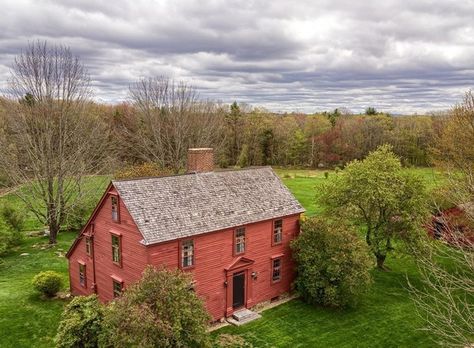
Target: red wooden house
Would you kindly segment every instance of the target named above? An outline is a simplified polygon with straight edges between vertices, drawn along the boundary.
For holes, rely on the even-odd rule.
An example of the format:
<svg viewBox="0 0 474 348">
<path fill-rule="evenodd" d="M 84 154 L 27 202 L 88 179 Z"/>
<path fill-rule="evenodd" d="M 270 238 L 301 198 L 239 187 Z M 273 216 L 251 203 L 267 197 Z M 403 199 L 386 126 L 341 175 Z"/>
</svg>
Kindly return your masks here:
<svg viewBox="0 0 474 348">
<path fill-rule="evenodd" d="M 71 293 L 75 295 L 97 294 L 101 300 L 108 301 L 119 295 L 123 288 L 139 279 L 146 265 L 177 267 L 193 275 L 195 292 L 204 299 L 207 308 L 214 320 L 229 316 L 237 309 L 251 307 L 261 302 L 273 299 L 289 291 L 295 275 L 289 244 L 299 232 L 299 217 L 304 210 L 270 167 L 225 171 L 213 171 L 213 158 L 212 149 L 190 149 L 188 156 L 188 174 L 164 177 L 112 181 L 89 220 L 68 252 Z"/>
</svg>

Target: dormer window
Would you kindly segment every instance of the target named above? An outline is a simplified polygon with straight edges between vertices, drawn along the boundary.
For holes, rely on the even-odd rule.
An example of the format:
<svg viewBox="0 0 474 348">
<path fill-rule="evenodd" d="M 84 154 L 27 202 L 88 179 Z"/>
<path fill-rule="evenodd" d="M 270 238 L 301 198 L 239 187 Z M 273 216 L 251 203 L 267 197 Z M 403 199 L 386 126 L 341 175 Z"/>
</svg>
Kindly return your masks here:
<svg viewBox="0 0 474 348">
<path fill-rule="evenodd" d="M 279 219 L 280 220 L 275 220 L 273 223 L 273 228 L 272 243 L 273 245 L 280 244 L 282 241 L 283 233 L 282 229 L 283 225 L 283 220 Z"/>
<path fill-rule="evenodd" d="M 240 227 L 235 230 L 235 254 L 241 254 L 245 252 L 245 227 Z"/>
<path fill-rule="evenodd" d="M 112 220 L 116 222 L 119 222 L 119 214 L 118 201 L 118 197 L 116 196 L 111 196 L 111 206 Z"/>
</svg>

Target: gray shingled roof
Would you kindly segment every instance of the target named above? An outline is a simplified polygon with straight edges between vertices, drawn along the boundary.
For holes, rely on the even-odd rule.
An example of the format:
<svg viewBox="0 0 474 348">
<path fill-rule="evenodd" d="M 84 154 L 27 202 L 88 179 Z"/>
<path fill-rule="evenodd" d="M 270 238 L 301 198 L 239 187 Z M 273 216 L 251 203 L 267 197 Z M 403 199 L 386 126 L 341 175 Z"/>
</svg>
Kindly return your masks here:
<svg viewBox="0 0 474 348">
<path fill-rule="evenodd" d="M 144 238 L 143 244 L 151 244 L 223 229 L 274 218 L 303 212 L 304 210 L 300 204 L 284 185 L 270 167 L 265 167 L 231 171 L 222 171 L 164 177 L 119 181 L 112 182 Z"/>
</svg>

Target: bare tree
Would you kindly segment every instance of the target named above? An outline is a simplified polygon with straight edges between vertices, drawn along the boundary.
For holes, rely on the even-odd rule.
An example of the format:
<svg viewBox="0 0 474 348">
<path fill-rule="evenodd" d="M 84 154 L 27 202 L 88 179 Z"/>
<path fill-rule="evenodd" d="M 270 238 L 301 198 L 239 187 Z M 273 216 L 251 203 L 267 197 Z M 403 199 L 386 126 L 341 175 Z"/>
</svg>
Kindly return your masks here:
<svg viewBox="0 0 474 348">
<path fill-rule="evenodd" d="M 86 70 L 77 57 L 73 55 L 67 46 L 50 46 L 45 42 L 38 41 L 31 44 L 15 59 L 11 74 L 9 100 L 6 104 L 7 113 L 5 125 L 0 141 L 0 164 L 13 184 L 24 186 L 15 192 L 38 219 L 49 227 L 50 243 L 55 243 L 57 235 L 66 218 L 82 201 L 93 188 L 89 186 L 86 190 L 84 183 L 84 175 L 98 173 L 103 167 L 107 144 L 106 139 L 106 128 L 98 116 L 88 112 L 91 91 L 89 85 L 89 78 Z"/>
<path fill-rule="evenodd" d="M 436 338 L 442 346 L 459 347 L 471 347 L 474 341 L 474 243 L 470 242 L 455 230 L 447 229 L 444 233 L 449 235 L 449 243 L 434 242 L 429 249 L 429 253 L 417 258 L 418 265 L 423 285 L 410 284 L 411 292 L 417 306 L 418 312 L 425 321 L 426 327 Z"/>
<path fill-rule="evenodd" d="M 444 227 L 443 235 L 445 243 L 434 241 L 430 243 L 429 253 L 422 255 L 417 259 L 423 286 L 411 286 L 413 296 L 420 314 L 426 321 L 427 329 L 434 333 L 443 346 L 462 347 L 472 347 L 474 343 L 474 188 L 474 95 L 469 91 L 465 97 L 463 103 L 453 108 L 437 142 L 437 146 L 434 150 L 434 157 L 436 164 L 445 170 L 448 186 L 445 199 L 464 210 L 464 221 L 461 228 L 444 219 L 443 214 L 439 214 L 441 221 L 438 222 Z"/>
<path fill-rule="evenodd" d="M 137 148 L 133 149 L 142 160 L 157 163 L 164 167 L 168 167 L 177 172 L 184 167 L 188 147 L 210 146 L 219 147 L 222 140 L 221 136 L 223 124 L 220 109 L 218 105 L 209 101 L 200 100 L 195 89 L 184 82 L 176 82 L 164 77 L 142 79 L 130 87 L 130 96 L 138 112 L 138 121 L 134 129 L 124 129 L 126 143 Z"/>
</svg>

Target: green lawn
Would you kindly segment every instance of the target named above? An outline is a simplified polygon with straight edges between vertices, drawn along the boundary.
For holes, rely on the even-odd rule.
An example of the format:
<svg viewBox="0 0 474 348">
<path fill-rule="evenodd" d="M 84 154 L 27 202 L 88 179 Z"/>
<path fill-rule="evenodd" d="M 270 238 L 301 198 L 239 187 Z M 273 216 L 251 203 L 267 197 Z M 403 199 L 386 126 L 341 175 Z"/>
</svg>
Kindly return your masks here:
<svg viewBox="0 0 474 348">
<path fill-rule="evenodd" d="M 63 254 L 67 251 L 75 236 L 75 233 L 67 232 L 60 234 L 57 245 L 52 248 L 43 250 L 37 244 L 44 245 L 48 240 L 43 237 L 26 237 L 24 243 L 11 251 L 9 255 L 3 258 L 3 262 L 0 267 L 0 347 L 53 347 L 52 340 L 55 334 L 65 301 L 61 300 L 50 300 L 41 298 L 33 289 L 31 283 L 33 276 L 43 270 L 52 270 L 62 273 L 64 282 L 63 287 L 66 291 L 69 286 L 68 282 L 67 261 Z M 19 256 L 23 253 L 29 253 L 25 256 Z"/>
<path fill-rule="evenodd" d="M 66 301 L 60 300 L 51 300 L 40 298 L 33 289 L 31 283 L 33 276 L 42 271 L 53 270 L 62 274 L 64 280 L 63 288 L 66 292 L 69 288 L 69 284 L 67 268 L 67 261 L 64 255 L 71 245 L 77 232 L 62 232 L 58 237 L 57 245 L 49 249 L 40 249 L 49 242 L 46 237 L 28 237 L 26 231 L 42 230 L 43 226 L 38 221 L 32 213 L 26 213 L 25 234 L 24 243 L 10 251 L 0 262 L 0 347 L 50 347 L 54 346 L 53 342 L 60 316 Z M 99 200 L 110 178 L 103 176 L 101 177 L 88 177 L 85 189 L 91 189 L 91 199 Z M 25 205 L 16 195 L 10 194 L 0 198 L 0 205 L 6 203 L 26 211 Z M 19 256 L 23 253 L 29 253 L 25 256 Z"/>
<path fill-rule="evenodd" d="M 227 326 L 213 333 L 214 337 L 224 333 L 242 336 L 247 341 L 257 347 L 436 347 L 428 332 L 421 330 L 423 323 L 417 315 L 406 288 L 407 275 L 413 283 L 418 279 L 413 263 L 406 256 L 394 259 L 388 259 L 387 264 L 393 271 L 387 272 L 373 271 L 374 283 L 369 292 L 355 309 L 341 311 L 311 306 L 304 303 L 299 300 L 294 300 L 263 312 L 263 318 L 241 327 Z"/>
<path fill-rule="evenodd" d="M 393 270 L 388 273 L 373 271 L 375 283 L 356 309 L 344 311 L 337 311 L 308 306 L 298 300 L 294 300 L 263 313 L 263 318 L 240 328 L 226 327 L 213 333 L 214 336 L 225 333 L 240 335 L 256 347 L 433 347 L 429 333 L 421 330 L 422 323 L 415 312 L 406 287 L 406 276 L 416 283 L 417 277 L 415 267 L 407 256 L 397 256 L 389 259 L 386 264 Z M 36 245 L 46 243 L 47 239 L 43 237 L 25 237 L 25 241 L 4 257 L 0 269 L 0 347 L 52 347 L 52 342 L 65 301 L 61 300 L 46 300 L 39 297 L 31 288 L 31 278 L 40 271 L 53 270 L 60 272 L 64 278 L 64 289 L 68 289 L 67 260 L 57 253 L 64 253 L 72 243 L 75 233 L 66 232 L 59 235 L 58 245 L 50 249 L 43 250 Z M 314 170 L 310 171 L 277 169 L 278 173 L 307 210 L 309 216 L 321 211 L 315 201 L 315 194 L 318 184 L 325 180 L 324 171 Z M 422 175 L 432 187 L 440 183 L 439 175 L 430 169 L 410 169 Z M 23 203 L 10 194 L 0 198 L 0 204 L 6 201 L 21 208 Z M 43 227 L 29 214 L 26 230 L 38 229 Z M 98 200 L 103 191 L 98 190 L 94 194 Z M 19 255 L 27 252 L 26 256 Z"/>
</svg>

